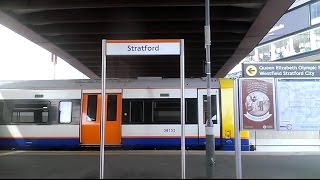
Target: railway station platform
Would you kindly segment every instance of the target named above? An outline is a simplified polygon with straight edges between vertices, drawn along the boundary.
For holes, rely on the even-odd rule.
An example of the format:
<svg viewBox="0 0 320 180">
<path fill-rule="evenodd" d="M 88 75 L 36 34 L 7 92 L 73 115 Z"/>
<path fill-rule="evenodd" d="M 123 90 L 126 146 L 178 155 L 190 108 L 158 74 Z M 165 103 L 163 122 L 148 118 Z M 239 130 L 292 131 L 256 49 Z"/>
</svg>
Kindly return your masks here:
<svg viewBox="0 0 320 180">
<path fill-rule="evenodd" d="M 17 151 L 0 151 L 0 179 L 15 179 L 19 178 L 26 179 L 60 179 L 64 178 L 69 179 L 99 179 L 99 151 Z M 170 178 L 181 179 L 181 151 L 172 150 L 168 151 L 162 150 L 133 151 L 123 150 L 107 150 L 105 153 L 105 178 L 126 179 L 168 179 Z M 320 166 L 320 152 L 242 152 L 243 179 L 312 179 L 320 177 L 319 164 Z M 204 150 L 200 151 L 186 151 L 186 179 L 204 179 L 206 175 L 205 168 L 206 157 Z M 215 178 L 235 178 L 235 165 L 234 152 L 226 152 L 216 151 Z"/>
</svg>

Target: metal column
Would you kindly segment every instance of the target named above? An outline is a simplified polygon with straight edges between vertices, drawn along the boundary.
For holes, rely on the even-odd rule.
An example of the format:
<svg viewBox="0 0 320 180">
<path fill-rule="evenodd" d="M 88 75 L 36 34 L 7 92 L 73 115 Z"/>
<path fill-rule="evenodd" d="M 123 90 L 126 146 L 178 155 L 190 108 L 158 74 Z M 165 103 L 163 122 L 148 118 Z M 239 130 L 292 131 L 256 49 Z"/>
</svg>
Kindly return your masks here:
<svg viewBox="0 0 320 180">
<path fill-rule="evenodd" d="M 235 79 L 234 82 L 234 123 L 235 141 L 235 154 L 236 172 L 236 179 L 242 179 L 242 174 L 241 149 L 241 141 L 240 134 L 239 113 L 239 92 L 238 79 Z"/>
<path fill-rule="evenodd" d="M 184 93 L 185 85 L 185 75 L 184 56 L 184 41 L 182 38 L 180 41 L 180 67 L 181 91 L 181 170 L 182 168 L 181 175 L 182 179 L 183 179 L 187 178 L 185 176 L 185 91 Z"/>
<path fill-rule="evenodd" d="M 104 126 L 105 118 L 105 107 L 106 99 L 105 101 L 106 82 L 106 40 L 102 40 L 102 64 L 101 85 L 102 83 L 101 90 L 101 111 L 100 130 L 100 179 L 103 179 L 104 177 L 104 144 L 105 130 Z"/>
<path fill-rule="evenodd" d="M 212 121 L 211 118 L 212 114 L 211 113 L 211 67 L 210 48 L 211 42 L 210 33 L 211 35 L 210 26 L 210 0 L 205 0 L 205 24 L 206 22 L 205 31 L 205 38 L 206 60 L 206 69 L 207 81 L 207 115 L 206 120 L 207 118 L 206 125 L 206 176 L 209 180 L 210 179 L 214 178 L 214 174 L 215 154 L 215 146 L 214 129 L 213 131 L 214 126 Z"/>
</svg>

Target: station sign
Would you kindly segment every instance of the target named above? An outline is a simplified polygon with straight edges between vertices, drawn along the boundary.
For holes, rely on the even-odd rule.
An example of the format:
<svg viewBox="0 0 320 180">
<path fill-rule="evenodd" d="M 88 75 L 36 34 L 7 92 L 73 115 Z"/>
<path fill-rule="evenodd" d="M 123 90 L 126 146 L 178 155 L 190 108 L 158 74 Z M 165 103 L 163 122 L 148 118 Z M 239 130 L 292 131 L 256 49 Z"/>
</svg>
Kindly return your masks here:
<svg viewBox="0 0 320 180">
<path fill-rule="evenodd" d="M 180 40 L 178 39 L 160 39 L 158 40 L 107 40 L 106 51 L 108 56 L 109 55 L 162 55 L 180 55 Z"/>
<path fill-rule="evenodd" d="M 320 77 L 320 63 L 308 62 L 264 62 L 262 63 L 243 63 L 242 66 L 242 71 L 243 77 L 277 77 L 282 78 L 291 77 L 289 78 L 296 77 Z"/>
</svg>

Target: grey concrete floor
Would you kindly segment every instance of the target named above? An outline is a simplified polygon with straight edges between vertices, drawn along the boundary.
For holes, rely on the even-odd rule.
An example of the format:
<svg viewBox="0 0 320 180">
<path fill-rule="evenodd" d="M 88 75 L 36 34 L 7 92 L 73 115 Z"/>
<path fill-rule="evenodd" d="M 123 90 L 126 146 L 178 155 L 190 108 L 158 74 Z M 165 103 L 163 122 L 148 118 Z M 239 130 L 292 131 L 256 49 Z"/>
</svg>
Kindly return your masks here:
<svg viewBox="0 0 320 180">
<path fill-rule="evenodd" d="M 64 178 L 71 179 L 78 179 L 99 178 L 99 151 L 0 151 L 0 179 L 13 179 L 17 178 L 28 179 L 60 179 Z M 106 151 L 105 156 L 105 178 L 126 179 L 168 179 L 170 178 L 181 179 L 181 151 L 161 151 L 151 150 L 149 151 Z M 242 162 L 243 179 L 311 179 L 320 178 L 320 153 L 267 153 L 247 152 L 241 154 Z M 187 151 L 186 156 L 186 179 L 206 178 L 205 165 L 206 160 L 205 151 Z M 235 159 L 234 152 L 216 152 L 215 178 L 235 178 Z"/>
</svg>

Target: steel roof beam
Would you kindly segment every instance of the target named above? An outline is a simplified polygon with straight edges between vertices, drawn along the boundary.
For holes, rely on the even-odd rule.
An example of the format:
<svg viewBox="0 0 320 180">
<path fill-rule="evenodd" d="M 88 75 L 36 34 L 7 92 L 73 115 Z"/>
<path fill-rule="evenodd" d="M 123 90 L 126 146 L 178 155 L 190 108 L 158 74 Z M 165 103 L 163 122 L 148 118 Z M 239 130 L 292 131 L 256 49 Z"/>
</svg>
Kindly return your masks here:
<svg viewBox="0 0 320 180">
<path fill-rule="evenodd" d="M 105 32 L 116 34 L 127 34 L 142 33 L 142 32 L 146 34 L 151 33 L 164 33 L 168 34 L 173 33 L 203 33 L 203 23 L 196 22 L 190 23 L 174 23 L 170 22 L 146 23 L 125 23 L 122 22 L 118 23 L 95 23 L 73 24 L 57 24 L 51 25 L 33 26 L 29 26 L 35 31 L 39 34 L 44 36 L 57 35 L 63 35 L 70 34 L 75 35 L 97 34 L 101 34 Z M 251 24 L 250 22 L 237 22 L 223 21 L 219 21 L 214 23 L 215 28 L 212 29 L 212 32 L 222 32 L 245 33 L 250 28 Z"/>
<path fill-rule="evenodd" d="M 112 39 L 157 39 L 159 38 L 159 34 L 155 33 L 151 33 L 145 34 L 141 32 L 142 33 L 136 33 L 128 35 L 123 35 L 107 33 L 103 33 L 94 35 L 90 34 L 91 35 L 66 35 L 48 36 L 44 36 L 44 37 L 52 42 L 52 43 L 57 44 L 97 44 L 95 43 L 101 44 L 100 40 L 108 37 L 112 37 Z M 240 42 L 244 36 L 245 34 L 232 33 L 222 32 L 215 32 L 217 33 L 212 33 L 212 41 L 213 43 L 220 42 Z M 172 33 L 167 35 L 166 34 L 166 38 L 171 39 L 185 39 L 185 43 L 191 42 L 198 43 L 204 43 L 204 38 L 203 33 L 195 34 L 194 33 L 188 34 L 189 33 L 179 34 Z"/>
<path fill-rule="evenodd" d="M 173 0 L 169 1 L 155 0 L 147 0 L 149 1 L 141 0 L 111 0 L 107 1 L 95 0 L 86 1 L 80 0 L 65 1 L 59 0 L 45 0 L 47 1 L 41 0 L 0 0 L 0 9 L 4 10 L 8 10 L 19 9 L 36 11 L 43 10 L 68 9 L 77 9 L 100 8 L 104 8 L 127 7 L 172 7 L 195 6 L 204 6 L 204 1 L 194 0 Z M 211 3 L 211 6 L 231 6 L 244 7 L 259 8 L 264 4 L 260 1 L 252 0 L 216 0 Z"/>
<path fill-rule="evenodd" d="M 43 25 L 61 23 L 66 24 L 83 23 L 106 22 L 115 22 L 119 21 L 124 22 L 178 22 L 176 21 L 184 22 L 188 22 L 203 21 L 204 19 L 203 7 L 182 7 L 178 8 L 170 7 L 159 7 L 150 9 L 146 8 L 127 8 L 120 11 L 116 9 L 111 9 L 107 11 L 103 8 L 99 9 L 87 9 L 61 10 L 42 11 L 26 14 L 18 20 L 23 24 L 38 25 Z M 214 21 L 218 20 L 231 21 L 245 21 L 249 22 L 253 21 L 259 12 L 258 9 L 254 10 L 248 8 L 234 7 L 215 7 L 211 10 L 216 13 L 211 15 L 211 20 Z M 176 13 L 178 12 L 193 12 L 191 13 Z M 223 13 L 227 11 L 229 13 Z M 159 13 L 161 12 L 167 12 L 165 13 Z"/>
</svg>

